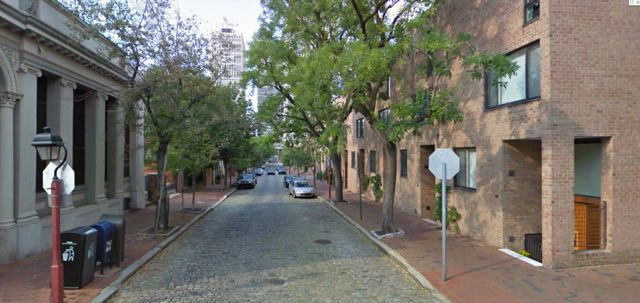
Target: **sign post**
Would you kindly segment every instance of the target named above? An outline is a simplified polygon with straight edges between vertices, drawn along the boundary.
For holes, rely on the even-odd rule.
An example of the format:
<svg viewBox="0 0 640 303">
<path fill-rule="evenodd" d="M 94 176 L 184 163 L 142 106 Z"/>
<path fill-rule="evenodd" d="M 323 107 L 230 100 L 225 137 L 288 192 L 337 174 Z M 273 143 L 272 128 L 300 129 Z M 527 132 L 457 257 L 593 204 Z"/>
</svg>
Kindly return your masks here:
<svg viewBox="0 0 640 303">
<path fill-rule="evenodd" d="M 442 186 L 441 212 L 442 234 L 442 281 L 445 282 L 447 274 L 446 257 L 446 226 L 447 220 L 446 181 L 451 179 L 459 172 L 460 164 L 459 157 L 449 148 L 438 148 L 429 158 L 429 169 L 432 174 L 441 180 Z"/>
</svg>

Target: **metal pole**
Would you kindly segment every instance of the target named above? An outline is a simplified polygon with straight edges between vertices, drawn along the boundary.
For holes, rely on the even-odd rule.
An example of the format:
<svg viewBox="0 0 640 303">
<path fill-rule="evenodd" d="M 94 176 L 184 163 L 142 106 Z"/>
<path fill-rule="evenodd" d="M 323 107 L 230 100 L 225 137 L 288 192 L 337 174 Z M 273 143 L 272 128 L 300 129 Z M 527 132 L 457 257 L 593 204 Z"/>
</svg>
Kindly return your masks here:
<svg viewBox="0 0 640 303">
<path fill-rule="evenodd" d="M 362 189 L 360 167 L 360 163 L 359 154 L 356 158 L 357 165 L 358 185 L 359 202 L 360 214 L 360 219 L 362 222 L 363 218 L 363 214 L 362 195 Z"/>
<path fill-rule="evenodd" d="M 442 185 L 442 199 L 441 212 L 442 218 L 441 216 L 442 228 L 442 282 L 446 281 L 447 274 L 446 259 L 446 232 L 447 216 L 446 211 L 447 213 L 446 192 L 446 163 L 442 163 L 442 177 L 441 181 Z"/>
<path fill-rule="evenodd" d="M 331 189 L 332 173 L 331 168 L 329 168 L 328 173 L 328 197 L 331 202 Z"/>
<path fill-rule="evenodd" d="M 51 283 L 51 302 L 55 303 L 59 303 L 63 302 L 63 269 L 61 259 L 60 227 L 60 207 L 61 185 L 61 181 L 54 175 L 51 186 L 52 199 L 51 208 L 51 214 L 52 220 L 51 231 L 52 243 L 50 275 Z"/>
</svg>

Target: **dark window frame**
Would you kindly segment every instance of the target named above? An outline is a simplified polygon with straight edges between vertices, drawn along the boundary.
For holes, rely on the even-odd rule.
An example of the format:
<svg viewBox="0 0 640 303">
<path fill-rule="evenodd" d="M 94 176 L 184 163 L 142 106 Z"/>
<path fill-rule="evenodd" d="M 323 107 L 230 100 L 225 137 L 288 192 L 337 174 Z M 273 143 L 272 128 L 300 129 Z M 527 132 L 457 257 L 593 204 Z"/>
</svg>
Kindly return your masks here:
<svg viewBox="0 0 640 303">
<path fill-rule="evenodd" d="M 400 152 L 400 177 L 402 177 L 406 178 L 408 175 L 408 154 L 407 149 L 401 149 Z"/>
<path fill-rule="evenodd" d="M 529 66 L 530 54 L 531 50 L 537 45 L 540 50 L 540 40 L 537 40 L 530 43 L 512 51 L 506 54 L 507 58 L 508 57 L 522 50 L 526 50 L 525 55 L 525 61 L 524 65 L 525 73 L 525 98 L 523 99 L 491 106 L 489 105 L 490 99 L 490 95 L 489 91 L 493 86 L 490 80 L 490 75 L 488 71 L 485 71 L 484 76 L 484 80 L 485 110 L 491 110 L 530 102 L 535 101 L 541 100 L 542 86 L 542 82 L 540 78 L 540 95 L 536 96 L 529 96 Z M 540 74 L 542 73 L 540 70 Z"/>
<path fill-rule="evenodd" d="M 369 172 L 372 173 L 376 173 L 377 175 L 377 154 L 375 150 L 370 150 L 369 153 Z"/>
<path fill-rule="evenodd" d="M 350 166 L 353 170 L 355 167 L 356 162 L 355 155 L 355 151 L 351 151 L 351 166 Z"/>
<path fill-rule="evenodd" d="M 539 20 L 540 14 L 540 0 L 524 0 L 523 18 L 524 22 L 524 26 L 525 26 L 536 21 L 537 20 Z M 534 17 L 530 20 L 527 20 L 527 10 L 529 7 L 533 7 L 537 5 L 538 7 L 538 15 Z"/>
<path fill-rule="evenodd" d="M 391 115 L 391 108 L 387 107 L 378 111 L 378 118 L 381 122 L 386 123 L 388 123 Z"/>
<path fill-rule="evenodd" d="M 364 136 L 364 118 L 360 118 L 356 120 L 356 138 L 363 138 Z"/>
<path fill-rule="evenodd" d="M 465 151 L 465 158 L 464 162 L 461 158 L 460 165 L 460 171 L 453 179 L 454 188 L 462 189 L 470 191 L 477 191 L 478 184 L 477 181 L 477 174 L 478 170 L 477 159 L 477 147 L 464 147 L 462 148 L 454 148 L 454 152 L 459 156 L 458 152 Z M 475 151 L 476 159 L 475 181 L 475 187 L 471 187 L 466 184 L 460 184 L 459 177 L 463 175 L 462 169 L 466 170 L 464 171 L 465 176 L 469 173 L 467 169 L 469 151 Z M 463 168 L 463 163 L 465 164 Z"/>
</svg>

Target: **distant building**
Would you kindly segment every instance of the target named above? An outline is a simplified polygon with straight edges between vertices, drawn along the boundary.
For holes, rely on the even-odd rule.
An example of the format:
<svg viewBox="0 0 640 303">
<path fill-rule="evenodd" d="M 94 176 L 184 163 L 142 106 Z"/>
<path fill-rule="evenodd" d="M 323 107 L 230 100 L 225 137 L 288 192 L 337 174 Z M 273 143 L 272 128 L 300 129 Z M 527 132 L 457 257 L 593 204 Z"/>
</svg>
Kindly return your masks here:
<svg viewBox="0 0 640 303">
<path fill-rule="evenodd" d="M 244 50 L 245 52 L 244 40 L 242 34 L 236 33 L 234 29 L 230 28 L 222 28 L 214 43 L 220 60 L 221 68 L 224 73 L 219 82 L 225 85 L 234 83 L 236 84 L 240 82 L 242 73 L 244 69 Z"/>
<path fill-rule="evenodd" d="M 258 110 L 260 106 L 260 105 L 264 103 L 270 95 L 271 96 L 277 94 L 278 92 L 275 88 L 268 86 L 264 87 L 257 88 L 257 98 Z"/>
</svg>

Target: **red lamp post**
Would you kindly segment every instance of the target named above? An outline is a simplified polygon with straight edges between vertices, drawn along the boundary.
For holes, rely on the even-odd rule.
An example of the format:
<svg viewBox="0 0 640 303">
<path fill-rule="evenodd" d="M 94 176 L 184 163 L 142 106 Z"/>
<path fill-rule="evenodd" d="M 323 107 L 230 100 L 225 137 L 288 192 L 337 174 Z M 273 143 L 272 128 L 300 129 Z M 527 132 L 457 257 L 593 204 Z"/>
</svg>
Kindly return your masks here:
<svg viewBox="0 0 640 303">
<path fill-rule="evenodd" d="M 44 133 L 37 134 L 32 142 L 32 144 L 36 149 L 42 161 L 55 161 L 59 159 L 61 148 L 65 151 L 63 160 L 58 165 L 54 171 L 51 187 L 51 212 L 52 222 L 51 235 L 52 239 L 50 277 L 51 281 L 51 302 L 56 303 L 63 303 L 63 266 L 61 260 L 60 225 L 60 199 L 62 188 L 61 180 L 57 176 L 58 169 L 66 162 L 67 154 L 66 148 L 60 136 L 51 133 L 50 128 L 44 127 Z"/>
</svg>

